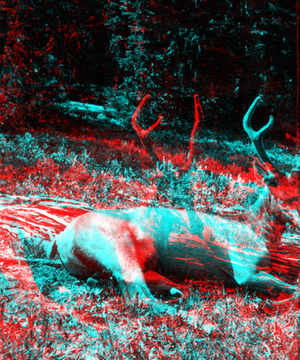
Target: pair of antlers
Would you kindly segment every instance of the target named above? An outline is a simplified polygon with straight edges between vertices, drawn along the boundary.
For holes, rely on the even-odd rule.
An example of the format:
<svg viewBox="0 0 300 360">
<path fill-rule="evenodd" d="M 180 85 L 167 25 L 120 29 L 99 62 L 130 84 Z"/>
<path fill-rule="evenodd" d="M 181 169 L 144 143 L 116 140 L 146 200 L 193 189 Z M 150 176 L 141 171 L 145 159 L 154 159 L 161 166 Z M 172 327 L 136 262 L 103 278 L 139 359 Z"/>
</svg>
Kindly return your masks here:
<svg viewBox="0 0 300 360">
<path fill-rule="evenodd" d="M 243 122 L 243 126 L 254 146 L 261 163 L 260 167 L 268 174 L 263 180 L 268 184 L 272 184 L 275 180 L 279 183 L 286 178 L 290 183 L 292 180 L 293 174 L 286 174 L 278 169 L 267 154 L 263 142 L 263 135 L 274 125 L 274 118 L 271 114 L 269 118 L 269 122 L 258 131 L 254 131 L 251 126 L 251 119 L 255 110 L 261 101 L 261 96 L 258 96 L 251 105 L 244 117 Z M 143 146 L 148 156 L 154 165 L 160 164 L 161 162 L 154 150 L 151 142 L 150 135 L 155 128 L 159 125 L 162 119 L 162 115 L 160 114 L 157 122 L 146 130 L 142 128 L 139 122 L 139 118 L 142 111 L 150 100 L 150 95 L 148 94 L 143 99 L 132 116 L 132 125 L 140 139 Z M 195 123 L 191 134 L 189 155 L 185 164 L 181 167 L 180 172 L 185 171 L 191 166 L 194 156 L 196 139 L 200 133 L 204 120 L 204 114 L 200 103 L 199 94 L 194 94 L 195 114 Z"/>
</svg>

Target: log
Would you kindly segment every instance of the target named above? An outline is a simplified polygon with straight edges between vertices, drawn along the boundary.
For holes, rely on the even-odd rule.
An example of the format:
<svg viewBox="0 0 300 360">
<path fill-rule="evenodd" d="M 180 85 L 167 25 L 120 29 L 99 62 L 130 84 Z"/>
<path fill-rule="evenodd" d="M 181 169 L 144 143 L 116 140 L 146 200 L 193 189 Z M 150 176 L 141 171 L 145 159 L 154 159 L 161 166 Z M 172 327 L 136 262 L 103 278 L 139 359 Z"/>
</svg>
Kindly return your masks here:
<svg viewBox="0 0 300 360">
<path fill-rule="evenodd" d="M 58 268 L 62 267 L 63 266 L 60 260 L 53 260 L 37 258 L 34 259 L 30 258 L 14 257 L 16 258 L 0 258 L 0 263 L 3 263 L 12 265 L 28 265 L 28 263 L 35 264 L 45 265 L 52 266 Z"/>
<path fill-rule="evenodd" d="M 290 282 L 294 283 L 297 281 L 299 274 L 299 264 L 297 256 L 288 252 L 284 250 L 276 250 L 270 249 L 271 258 L 270 269 L 273 275 L 277 276 L 280 278 L 282 277 L 286 279 Z"/>
<path fill-rule="evenodd" d="M 99 116 L 99 118 L 103 117 L 103 121 L 106 117 L 107 118 L 111 119 L 117 117 L 117 110 L 115 109 L 102 106 L 84 103 L 77 102 L 73 101 L 68 101 L 70 102 L 62 103 L 56 103 L 53 105 L 61 110 L 69 112 L 67 113 L 82 114 L 89 115 L 95 117 L 95 116 Z"/>
</svg>

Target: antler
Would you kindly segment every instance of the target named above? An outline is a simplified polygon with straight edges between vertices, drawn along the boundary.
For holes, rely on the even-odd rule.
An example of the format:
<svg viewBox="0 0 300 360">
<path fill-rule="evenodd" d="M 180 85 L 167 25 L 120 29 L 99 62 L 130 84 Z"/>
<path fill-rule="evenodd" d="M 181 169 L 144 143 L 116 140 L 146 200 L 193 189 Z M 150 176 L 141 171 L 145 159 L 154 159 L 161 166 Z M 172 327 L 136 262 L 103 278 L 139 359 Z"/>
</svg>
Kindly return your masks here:
<svg viewBox="0 0 300 360">
<path fill-rule="evenodd" d="M 150 94 L 146 95 L 137 108 L 132 117 L 132 124 L 134 129 L 139 137 L 146 152 L 151 161 L 156 165 L 156 164 L 161 162 L 154 150 L 149 136 L 152 131 L 159 125 L 162 119 L 162 115 L 160 113 L 158 121 L 146 130 L 142 129 L 140 125 L 138 120 L 142 110 L 144 109 L 150 98 Z M 204 117 L 198 93 L 194 95 L 195 111 L 195 123 L 192 132 L 190 142 L 190 150 L 188 158 L 184 166 L 179 171 L 186 171 L 190 166 L 193 160 L 194 156 L 195 141 L 203 125 Z"/>
<path fill-rule="evenodd" d="M 254 112 L 257 107 L 261 101 L 261 97 L 259 95 L 254 101 L 248 110 L 244 117 L 243 121 L 243 125 L 244 129 L 247 133 L 256 149 L 259 158 L 265 171 L 269 174 L 263 179 L 267 182 L 271 182 L 277 180 L 287 176 L 283 172 L 279 170 L 276 166 L 271 160 L 267 154 L 263 142 L 263 137 L 266 132 L 273 126 L 274 122 L 274 117 L 271 115 L 269 118 L 269 122 L 263 127 L 258 131 L 254 131 L 251 126 L 251 119 Z"/>
<path fill-rule="evenodd" d="M 199 95 L 195 93 L 194 97 L 195 115 L 195 121 L 193 129 L 191 134 L 190 145 L 190 150 L 187 161 L 183 168 L 180 170 L 184 171 L 188 169 L 191 165 L 194 158 L 194 154 L 196 137 L 199 135 L 200 131 L 202 128 L 204 120 L 204 116 L 202 108 L 200 102 Z"/>
<path fill-rule="evenodd" d="M 151 140 L 149 136 L 149 135 L 160 123 L 162 119 L 162 115 L 160 113 L 158 121 L 155 123 L 150 127 L 146 130 L 142 129 L 142 128 L 139 123 L 139 117 L 142 111 L 145 107 L 149 101 L 151 95 L 147 94 L 141 102 L 134 113 L 132 117 L 132 124 L 134 129 L 139 137 L 144 148 L 145 149 L 148 156 L 155 166 L 157 163 L 161 163 L 160 159 L 157 156 L 152 146 Z"/>
</svg>

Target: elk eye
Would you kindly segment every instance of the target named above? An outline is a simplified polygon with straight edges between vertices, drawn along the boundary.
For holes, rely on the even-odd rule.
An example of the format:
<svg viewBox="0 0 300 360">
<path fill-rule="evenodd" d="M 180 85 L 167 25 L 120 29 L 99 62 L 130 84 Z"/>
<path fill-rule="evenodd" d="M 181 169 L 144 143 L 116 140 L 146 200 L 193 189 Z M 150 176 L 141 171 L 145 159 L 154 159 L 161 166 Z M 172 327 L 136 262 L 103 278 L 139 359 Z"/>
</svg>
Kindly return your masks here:
<svg viewBox="0 0 300 360">
<path fill-rule="evenodd" d="M 264 176 L 264 181 L 266 184 L 266 185 L 274 187 L 277 187 L 278 185 L 278 183 L 274 177 L 272 177 L 266 176 L 265 178 Z"/>
</svg>

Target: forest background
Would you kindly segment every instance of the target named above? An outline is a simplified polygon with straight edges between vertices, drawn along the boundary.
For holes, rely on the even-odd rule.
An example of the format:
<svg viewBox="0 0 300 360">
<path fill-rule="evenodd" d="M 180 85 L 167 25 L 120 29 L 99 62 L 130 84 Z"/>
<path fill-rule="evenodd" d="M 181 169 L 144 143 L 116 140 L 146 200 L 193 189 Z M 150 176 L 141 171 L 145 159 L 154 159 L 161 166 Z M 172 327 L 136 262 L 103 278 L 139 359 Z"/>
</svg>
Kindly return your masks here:
<svg viewBox="0 0 300 360">
<path fill-rule="evenodd" d="M 206 116 L 206 127 L 236 132 L 237 137 L 242 131 L 241 120 L 245 110 L 259 93 L 264 95 L 264 106 L 260 108 L 259 115 L 264 115 L 267 108 L 276 118 L 273 135 L 280 139 L 296 136 L 297 88 L 297 33 L 296 29 L 297 11 L 294 1 L 263 1 L 252 0 L 232 1 L 166 0 L 114 1 L 100 0 L 87 2 L 83 1 L 59 0 L 43 1 L 35 0 L 0 1 L 0 48 L 1 100 L 2 127 L 17 130 L 39 126 L 53 116 L 53 104 L 70 100 L 108 106 L 118 111 L 115 123 L 125 130 L 131 131 L 130 116 L 145 93 L 151 93 L 151 123 L 160 112 L 166 121 L 161 125 L 185 133 L 190 133 L 193 121 L 193 93 L 199 93 Z M 113 119 L 99 116 L 96 120 L 106 126 Z"/>
</svg>

